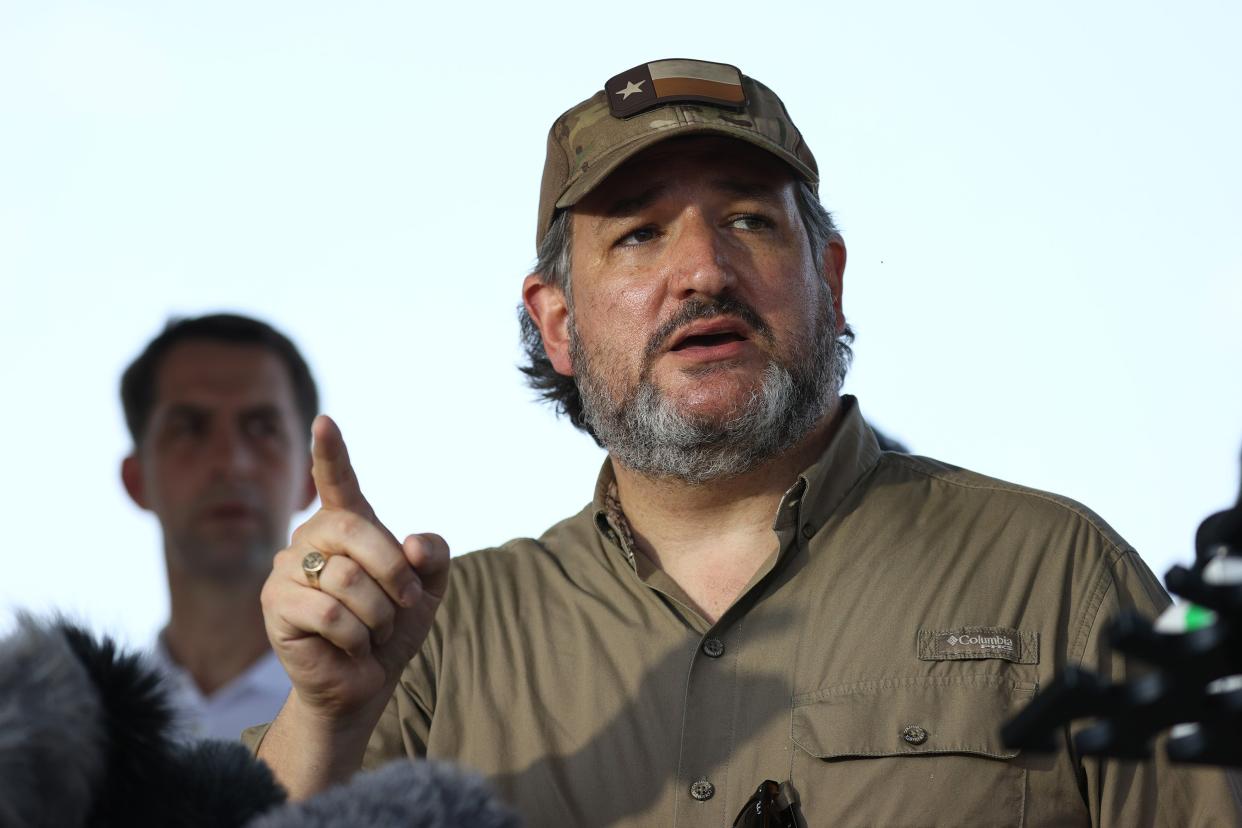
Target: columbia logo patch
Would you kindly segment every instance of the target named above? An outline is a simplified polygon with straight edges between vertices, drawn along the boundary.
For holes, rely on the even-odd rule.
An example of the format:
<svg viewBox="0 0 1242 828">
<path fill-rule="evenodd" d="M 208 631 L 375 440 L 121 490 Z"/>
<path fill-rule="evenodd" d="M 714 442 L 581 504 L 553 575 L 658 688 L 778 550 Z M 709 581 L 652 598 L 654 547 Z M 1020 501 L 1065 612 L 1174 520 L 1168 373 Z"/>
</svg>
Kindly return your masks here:
<svg viewBox="0 0 1242 828">
<path fill-rule="evenodd" d="M 1038 663 L 1038 634 L 1005 627 L 972 626 L 951 630 L 934 630 L 920 629 L 918 635 L 918 656 L 922 660 L 996 659 L 1001 659 L 1016 663 L 1031 664 Z"/>
<path fill-rule="evenodd" d="M 950 634 L 946 639 L 949 646 L 956 646 L 960 644 L 966 646 L 978 646 L 983 649 L 993 649 L 1009 651 L 1013 651 L 1015 647 L 1015 638 L 1004 635 L 983 636 L 977 635 L 962 635 Z"/>
</svg>

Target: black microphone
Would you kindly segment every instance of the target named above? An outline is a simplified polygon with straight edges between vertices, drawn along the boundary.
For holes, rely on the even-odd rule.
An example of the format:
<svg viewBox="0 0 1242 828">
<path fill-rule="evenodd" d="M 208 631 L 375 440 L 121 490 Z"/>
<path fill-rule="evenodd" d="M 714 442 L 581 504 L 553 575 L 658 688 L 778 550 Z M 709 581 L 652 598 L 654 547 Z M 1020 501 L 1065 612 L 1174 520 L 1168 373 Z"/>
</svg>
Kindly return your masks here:
<svg viewBox="0 0 1242 828">
<path fill-rule="evenodd" d="M 1242 554 L 1242 475 L 1240 475 L 1240 487 L 1237 501 L 1232 508 L 1211 515 L 1201 523 L 1196 533 L 1195 545 L 1197 562 L 1201 565 L 1216 557 L 1227 554 Z"/>
</svg>

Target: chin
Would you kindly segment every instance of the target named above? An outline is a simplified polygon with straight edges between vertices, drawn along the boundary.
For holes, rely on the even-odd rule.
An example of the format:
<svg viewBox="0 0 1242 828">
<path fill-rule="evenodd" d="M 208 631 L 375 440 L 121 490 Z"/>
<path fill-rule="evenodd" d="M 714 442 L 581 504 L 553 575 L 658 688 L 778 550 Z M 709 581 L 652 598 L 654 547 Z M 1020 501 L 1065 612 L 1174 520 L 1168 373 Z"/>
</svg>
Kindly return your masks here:
<svg viewBox="0 0 1242 828">
<path fill-rule="evenodd" d="M 271 569 L 273 557 L 282 545 L 248 536 L 244 538 L 235 537 L 203 539 L 197 547 L 185 550 L 183 568 L 188 572 L 194 573 L 210 580 L 222 583 L 252 580 L 256 574 L 266 575 Z"/>
<path fill-rule="evenodd" d="M 692 386 L 666 395 L 679 413 L 688 418 L 698 420 L 724 422 L 739 415 L 755 397 L 763 392 L 762 381 L 743 381 L 736 377 L 714 377 L 694 382 Z"/>
</svg>

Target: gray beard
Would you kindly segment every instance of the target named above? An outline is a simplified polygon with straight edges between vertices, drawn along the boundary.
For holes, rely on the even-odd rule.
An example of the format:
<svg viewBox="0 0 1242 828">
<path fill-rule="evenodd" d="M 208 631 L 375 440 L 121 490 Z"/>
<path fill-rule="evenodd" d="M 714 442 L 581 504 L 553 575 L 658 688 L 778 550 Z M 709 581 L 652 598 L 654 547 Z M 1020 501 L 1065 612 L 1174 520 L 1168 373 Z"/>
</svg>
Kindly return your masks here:
<svg viewBox="0 0 1242 828">
<path fill-rule="evenodd" d="M 619 401 L 594 366 L 581 343 L 570 306 L 569 324 L 570 354 L 586 418 L 595 435 L 617 461 L 641 475 L 699 485 L 745 474 L 785 451 L 805 437 L 828 411 L 839 391 L 842 355 L 836 336 L 835 315 L 829 290 L 823 285 L 820 314 L 808 340 L 801 343 L 787 363 L 773 357 L 764 370 L 763 383 L 738 410 L 722 418 L 686 416 L 653 384 L 645 367 L 637 385 Z M 710 318 L 722 314 L 712 303 L 703 303 L 703 307 L 689 318 Z M 766 333 L 767 328 L 753 318 L 747 320 L 758 333 Z M 647 351 L 652 355 L 661 338 L 658 333 Z"/>
</svg>

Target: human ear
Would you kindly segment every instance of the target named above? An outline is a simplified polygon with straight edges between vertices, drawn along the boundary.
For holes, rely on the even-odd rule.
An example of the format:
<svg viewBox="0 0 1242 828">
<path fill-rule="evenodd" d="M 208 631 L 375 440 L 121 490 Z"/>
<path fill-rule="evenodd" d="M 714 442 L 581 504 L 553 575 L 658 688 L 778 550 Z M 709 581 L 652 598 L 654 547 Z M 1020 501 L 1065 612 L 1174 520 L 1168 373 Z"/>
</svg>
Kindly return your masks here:
<svg viewBox="0 0 1242 828">
<path fill-rule="evenodd" d="M 134 454 L 130 454 L 123 459 L 121 466 L 121 479 L 127 493 L 133 502 L 142 509 L 149 509 L 145 496 L 145 480 L 140 459 Z"/>
<path fill-rule="evenodd" d="M 533 272 L 524 279 L 522 294 L 524 307 L 540 333 L 545 351 L 555 371 L 566 376 L 572 376 L 573 372 L 569 352 L 569 336 L 568 331 L 569 309 L 564 292 L 558 287 L 544 282 L 539 274 Z"/>
<path fill-rule="evenodd" d="M 825 248 L 823 258 L 823 276 L 831 292 L 836 323 L 836 334 L 840 335 L 844 331 L 846 324 L 842 301 L 843 289 L 843 276 L 845 268 L 847 255 L 846 248 L 843 241 L 839 235 L 834 235 Z"/>
</svg>

